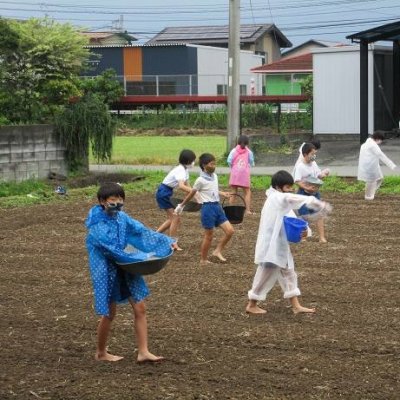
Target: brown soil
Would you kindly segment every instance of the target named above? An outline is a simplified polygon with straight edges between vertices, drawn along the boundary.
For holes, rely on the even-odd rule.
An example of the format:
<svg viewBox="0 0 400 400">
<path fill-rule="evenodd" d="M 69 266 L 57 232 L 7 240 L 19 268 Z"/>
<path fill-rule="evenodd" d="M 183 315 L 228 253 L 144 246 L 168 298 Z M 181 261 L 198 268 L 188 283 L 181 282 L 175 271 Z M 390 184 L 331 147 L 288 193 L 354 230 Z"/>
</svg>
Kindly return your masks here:
<svg viewBox="0 0 400 400">
<path fill-rule="evenodd" d="M 0 399 L 67 399 L 148 400 L 183 399 L 194 400 L 227 399 L 398 399 L 400 386 L 400 352 L 399 343 L 400 321 L 399 291 L 400 215 L 398 196 L 380 196 L 373 202 L 366 203 L 360 195 L 325 195 L 334 206 L 334 212 L 327 223 L 328 244 L 320 245 L 315 238 L 306 243 L 293 247 L 304 305 L 317 307 L 316 315 L 293 315 L 277 286 L 263 305 L 268 311 L 265 316 L 250 316 L 245 313 L 246 297 L 255 269 L 253 262 L 254 246 L 264 194 L 257 191 L 254 195 L 254 208 L 258 213 L 236 226 L 236 232 L 226 252 L 229 263 L 198 267 L 201 232 L 198 213 L 184 213 L 179 243 L 185 250 L 175 255 L 164 270 L 147 278 L 152 294 L 147 302 L 150 348 L 155 353 L 167 357 L 168 361 L 155 365 L 136 365 L 135 360 L 135 343 L 132 328 L 130 306 L 120 306 L 110 342 L 110 351 L 126 357 L 119 363 L 94 362 L 96 318 L 92 308 L 91 285 L 87 267 L 84 220 L 93 200 L 76 203 L 66 199 L 63 203 L 0 211 L 1 232 L 0 237 L 1 349 Z M 152 228 L 163 222 L 164 215 L 157 209 L 151 194 L 127 199 L 126 210 Z"/>
</svg>

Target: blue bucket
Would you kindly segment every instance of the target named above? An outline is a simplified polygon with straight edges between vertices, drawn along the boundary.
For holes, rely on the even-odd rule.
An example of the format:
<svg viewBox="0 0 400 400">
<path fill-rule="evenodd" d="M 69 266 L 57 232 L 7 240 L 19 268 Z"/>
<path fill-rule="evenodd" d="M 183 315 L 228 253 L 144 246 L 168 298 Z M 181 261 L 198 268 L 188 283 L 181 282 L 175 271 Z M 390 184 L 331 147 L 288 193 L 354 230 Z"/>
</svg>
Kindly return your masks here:
<svg viewBox="0 0 400 400">
<path fill-rule="evenodd" d="M 297 243 L 301 241 L 303 231 L 306 229 L 308 225 L 307 222 L 301 219 L 297 218 L 284 216 L 284 225 L 288 241 L 290 242 Z"/>
</svg>

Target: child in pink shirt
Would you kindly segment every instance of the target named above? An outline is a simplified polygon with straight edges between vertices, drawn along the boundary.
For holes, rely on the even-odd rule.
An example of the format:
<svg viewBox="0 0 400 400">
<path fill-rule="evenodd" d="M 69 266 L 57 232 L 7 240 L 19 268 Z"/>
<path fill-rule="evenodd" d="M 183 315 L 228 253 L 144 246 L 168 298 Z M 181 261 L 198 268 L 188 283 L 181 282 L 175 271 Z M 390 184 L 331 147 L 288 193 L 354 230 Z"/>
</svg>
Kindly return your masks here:
<svg viewBox="0 0 400 400">
<path fill-rule="evenodd" d="M 244 198 L 247 214 L 252 214 L 250 205 L 251 201 L 250 178 L 250 167 L 255 166 L 253 152 L 248 148 L 249 140 L 246 135 L 241 135 L 238 140 L 238 145 L 228 154 L 227 162 L 231 169 L 229 182 L 234 194 L 238 194 L 238 189 L 241 188 L 244 192 Z M 232 195 L 230 198 L 230 204 L 235 199 Z"/>
</svg>

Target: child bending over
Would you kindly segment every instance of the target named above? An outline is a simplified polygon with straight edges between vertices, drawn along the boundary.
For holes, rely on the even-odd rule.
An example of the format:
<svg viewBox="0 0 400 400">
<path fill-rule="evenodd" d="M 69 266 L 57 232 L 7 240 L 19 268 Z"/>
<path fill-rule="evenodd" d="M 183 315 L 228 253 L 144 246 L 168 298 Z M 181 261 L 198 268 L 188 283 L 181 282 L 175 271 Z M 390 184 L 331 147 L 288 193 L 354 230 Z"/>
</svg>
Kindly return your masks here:
<svg viewBox="0 0 400 400">
<path fill-rule="evenodd" d="M 101 361 L 120 361 L 123 357 L 107 353 L 107 343 L 112 323 L 116 314 L 116 304 L 127 302 L 131 304 L 135 320 L 135 328 L 138 348 L 137 363 L 162 361 L 163 357 L 156 356 L 148 350 L 147 325 L 146 311 L 144 300 L 150 294 L 142 275 L 132 275 L 117 267 L 116 262 L 127 263 L 146 260 L 152 256 L 163 257 L 169 254 L 174 241 L 169 237 L 146 228 L 143 224 L 133 219 L 121 210 L 125 199 L 125 193 L 122 187 L 116 183 L 108 183 L 101 186 L 97 194 L 99 205 L 92 207 L 86 220 L 86 226 L 88 230 L 86 242 L 89 258 L 89 264 L 94 293 L 95 311 L 100 317 L 97 329 L 97 344 L 95 359 Z M 135 247 L 138 251 L 134 253 L 129 253 L 124 250 L 128 244 Z"/>
<path fill-rule="evenodd" d="M 208 254 L 212 241 L 214 232 L 214 228 L 219 227 L 223 230 L 224 236 L 222 237 L 212 255 L 216 257 L 221 261 L 226 262 L 225 258 L 221 253 L 231 238 L 234 232 L 233 228 L 226 216 L 219 201 L 221 195 L 228 198 L 230 197 L 230 193 L 219 191 L 218 178 L 215 172 L 216 164 L 215 158 L 212 154 L 204 153 L 199 157 L 199 164 L 202 171 L 196 180 L 190 193 L 185 198 L 182 203 L 176 207 L 175 211 L 178 215 L 183 211 L 184 205 L 194 197 L 197 192 L 200 196 L 202 204 L 201 213 L 201 222 L 204 229 L 204 235 L 201 247 L 201 254 L 200 265 L 211 263 L 208 259 Z"/>
<path fill-rule="evenodd" d="M 287 171 L 279 171 L 272 176 L 271 187 L 266 191 L 267 199 L 262 210 L 255 252 L 255 262 L 258 266 L 251 289 L 248 293 L 248 303 L 245 312 L 253 314 L 263 314 L 267 312 L 258 306 L 256 302 L 265 300 L 268 293 L 278 281 L 283 291 L 284 299 L 289 299 L 294 313 L 314 313 L 316 309 L 303 307 L 299 301 L 300 292 L 297 281 L 297 275 L 294 269 L 294 261 L 290 249 L 283 222 L 285 215 L 295 216 L 292 210 L 300 208 L 304 204 L 317 210 L 329 209 L 329 205 L 317 199 L 313 196 L 305 196 L 292 193 L 294 181 L 292 176 Z M 304 235 L 308 234 L 306 229 Z"/>
</svg>

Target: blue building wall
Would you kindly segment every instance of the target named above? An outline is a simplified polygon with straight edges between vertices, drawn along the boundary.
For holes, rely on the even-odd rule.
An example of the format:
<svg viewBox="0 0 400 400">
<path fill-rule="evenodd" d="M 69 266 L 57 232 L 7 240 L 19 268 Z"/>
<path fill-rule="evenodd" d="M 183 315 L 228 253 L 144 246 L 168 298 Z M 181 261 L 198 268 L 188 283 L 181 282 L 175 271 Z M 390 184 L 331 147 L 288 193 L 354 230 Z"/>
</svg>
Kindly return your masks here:
<svg viewBox="0 0 400 400">
<path fill-rule="evenodd" d="M 91 59 L 89 71 L 85 71 L 82 75 L 89 76 L 95 76 L 99 75 L 106 70 L 111 68 L 115 70 L 116 74 L 122 76 L 124 75 L 123 52 L 123 48 L 111 47 L 103 48 L 92 48 L 91 51 L 94 55 Z M 98 58 L 96 54 L 100 56 Z"/>
</svg>

